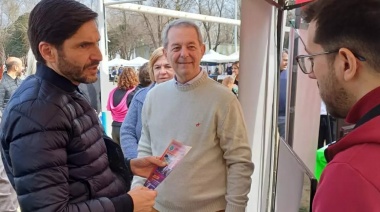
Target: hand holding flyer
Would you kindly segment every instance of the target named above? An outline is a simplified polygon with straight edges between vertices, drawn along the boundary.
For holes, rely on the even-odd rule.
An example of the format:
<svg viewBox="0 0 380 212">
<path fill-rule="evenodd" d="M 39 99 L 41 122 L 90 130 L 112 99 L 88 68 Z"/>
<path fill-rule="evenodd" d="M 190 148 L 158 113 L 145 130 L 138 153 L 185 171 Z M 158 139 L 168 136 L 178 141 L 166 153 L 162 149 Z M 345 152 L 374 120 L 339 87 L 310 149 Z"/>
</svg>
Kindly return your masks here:
<svg viewBox="0 0 380 212">
<path fill-rule="evenodd" d="M 184 145 L 178 141 L 172 140 L 172 141 L 167 148 L 161 157 L 161 160 L 167 163 L 167 166 L 163 167 L 158 167 L 154 169 L 148 178 L 144 185 L 146 187 L 150 189 L 155 189 L 171 172 L 174 168 L 183 158 L 189 151 L 192 147 Z"/>
</svg>

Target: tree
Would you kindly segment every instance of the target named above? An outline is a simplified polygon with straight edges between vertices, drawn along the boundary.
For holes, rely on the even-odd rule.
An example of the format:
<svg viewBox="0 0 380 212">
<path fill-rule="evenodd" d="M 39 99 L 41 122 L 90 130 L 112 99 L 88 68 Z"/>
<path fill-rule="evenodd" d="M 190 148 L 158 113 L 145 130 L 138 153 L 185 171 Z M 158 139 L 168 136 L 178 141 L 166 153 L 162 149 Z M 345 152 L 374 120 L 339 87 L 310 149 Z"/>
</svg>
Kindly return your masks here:
<svg viewBox="0 0 380 212">
<path fill-rule="evenodd" d="M 217 9 L 217 15 L 220 17 L 222 17 L 222 13 L 224 12 L 225 2 L 227 1 L 223 0 L 219 0 L 221 1 L 216 0 L 215 2 Z M 217 26 L 215 42 L 214 51 L 216 51 L 218 46 L 219 44 L 220 46 L 220 40 L 221 28 L 221 24 L 219 23 L 218 22 Z"/>
<path fill-rule="evenodd" d="M 162 46 L 161 41 L 161 36 L 164 25 L 170 21 L 172 19 L 165 17 L 156 15 L 152 15 L 141 13 L 140 14 L 144 20 L 145 25 L 149 35 L 152 42 L 153 48 L 157 48 L 161 46 Z M 150 2 L 150 6 L 154 6 L 160 8 L 166 8 L 167 5 L 165 0 L 155 0 Z"/>
<path fill-rule="evenodd" d="M 109 39 L 108 48 L 109 55 L 119 54 L 124 58 L 130 58 L 135 49 L 144 48 L 151 50 L 162 46 L 162 31 L 167 23 L 175 18 L 136 12 L 123 11 L 115 9 L 107 8 L 107 21 L 108 41 Z M 148 0 L 140 3 L 149 6 L 155 7 L 202 14 L 235 19 L 235 0 Z M 230 25 L 204 22 L 200 26 L 204 36 L 204 40 L 208 47 L 215 50 L 222 44 L 232 45 L 234 38 L 234 26 Z M 241 1 L 237 0 L 239 10 Z M 238 11 L 238 18 L 240 15 Z"/>
<path fill-rule="evenodd" d="M 145 22 L 146 30 L 147 28 L 150 38 L 151 38 L 153 47 L 156 48 L 162 46 L 162 32 L 164 28 L 167 23 L 174 19 L 174 18 L 162 16 L 154 15 L 150 15 L 142 13 L 140 15 L 142 16 Z M 194 0 L 174 0 L 176 1 L 170 0 L 152 0 L 148 2 L 147 1 L 147 5 L 154 6 L 159 8 L 163 8 L 170 9 L 178 11 L 189 11 L 191 8 L 194 2 Z"/>
<path fill-rule="evenodd" d="M 202 22 L 204 30 L 205 37 L 204 42 L 208 45 L 208 49 L 212 49 L 216 51 L 219 45 L 223 43 L 233 43 L 233 26 L 218 23 Z M 234 12 L 235 8 L 234 0 L 207 0 L 209 1 L 198 0 L 196 5 L 199 14 L 228 18 L 234 18 Z M 238 1 L 238 5 L 240 5 L 240 1 Z"/>
<path fill-rule="evenodd" d="M 130 59 L 134 52 L 134 49 L 143 46 L 147 44 L 149 46 L 151 42 L 146 31 L 143 20 L 139 14 L 130 12 L 110 9 L 107 9 L 107 13 L 110 14 L 107 18 L 108 45 L 108 49 L 109 55 L 113 55 L 118 54 L 123 58 Z"/>
<path fill-rule="evenodd" d="M 0 1 L 0 9 L 1 13 L 0 18 L 0 65 L 2 65 L 5 60 L 6 56 L 5 47 L 5 42 L 9 34 L 8 30 L 8 26 L 14 22 L 18 16 L 19 10 L 19 6 L 17 1 L 7 0 L 4 0 Z"/>
<path fill-rule="evenodd" d="M 29 13 L 26 13 L 22 15 L 18 17 L 18 18 L 8 29 L 9 34 L 5 42 L 5 51 L 7 55 L 11 56 L 20 57 L 20 58 L 26 55 L 29 48 L 29 44 L 27 34 L 28 21 L 29 17 Z"/>
<path fill-rule="evenodd" d="M 27 25 L 28 15 L 24 15 L 27 13 L 34 7 L 39 0 L 0 0 L 0 9 L 1 13 L 0 18 L 0 65 L 4 62 L 7 55 L 13 55 L 21 57 L 25 56 L 26 52 L 23 48 L 19 48 L 19 43 L 15 41 L 17 40 L 16 37 L 20 38 L 20 39 L 24 46 L 27 41 L 26 33 Z M 16 45 L 17 51 L 25 52 L 25 55 L 15 54 L 14 49 L 9 47 Z M 13 41 L 15 45 L 8 44 Z M 10 48 L 13 51 L 8 52 Z M 16 21 L 19 21 L 19 23 L 15 24 Z M 20 18 L 20 15 L 24 16 Z M 17 28 L 20 27 L 20 29 Z"/>
</svg>

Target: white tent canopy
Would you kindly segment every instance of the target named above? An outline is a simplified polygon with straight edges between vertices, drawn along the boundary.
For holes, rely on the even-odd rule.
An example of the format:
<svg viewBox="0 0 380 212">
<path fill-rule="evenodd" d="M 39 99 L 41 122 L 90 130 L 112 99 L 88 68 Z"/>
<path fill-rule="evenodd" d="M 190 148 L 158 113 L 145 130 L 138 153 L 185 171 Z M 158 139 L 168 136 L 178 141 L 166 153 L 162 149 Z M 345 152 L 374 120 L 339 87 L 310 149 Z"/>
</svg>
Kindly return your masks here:
<svg viewBox="0 0 380 212">
<path fill-rule="evenodd" d="M 126 66 L 126 64 L 130 61 L 123 59 L 119 58 L 115 58 L 115 59 L 108 61 L 107 64 L 108 67 L 117 66 Z"/>
<path fill-rule="evenodd" d="M 230 58 L 231 62 L 239 61 L 239 51 L 237 51 L 232 54 L 228 56 Z"/>
<path fill-rule="evenodd" d="M 202 57 L 201 61 L 204 62 L 222 63 L 232 62 L 230 58 L 228 56 L 224 55 L 218 53 L 213 50 L 210 50 L 209 52 Z"/>
<path fill-rule="evenodd" d="M 141 66 L 145 63 L 149 61 L 149 60 L 146 59 L 141 57 L 137 57 L 133 59 L 128 61 L 125 66 L 130 66 L 137 67 Z"/>
</svg>

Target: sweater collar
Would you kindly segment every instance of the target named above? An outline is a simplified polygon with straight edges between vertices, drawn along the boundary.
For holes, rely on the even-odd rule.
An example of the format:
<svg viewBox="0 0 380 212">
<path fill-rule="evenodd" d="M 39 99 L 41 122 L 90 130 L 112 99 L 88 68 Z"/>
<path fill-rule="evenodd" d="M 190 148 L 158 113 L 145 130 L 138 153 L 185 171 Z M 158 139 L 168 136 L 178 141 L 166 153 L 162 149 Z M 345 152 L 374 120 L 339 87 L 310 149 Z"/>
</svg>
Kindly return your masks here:
<svg viewBox="0 0 380 212">
<path fill-rule="evenodd" d="M 194 78 L 187 82 L 183 84 L 177 81 L 177 77 L 175 76 L 174 78 L 176 82 L 176 84 L 181 85 L 190 85 L 192 84 L 202 77 L 203 74 L 201 70 Z"/>
<path fill-rule="evenodd" d="M 202 71 L 192 80 L 192 82 L 190 84 L 188 83 L 183 84 L 177 83 L 178 82 L 174 79 L 173 79 L 175 83 L 176 88 L 177 88 L 182 91 L 186 91 L 191 90 L 195 88 L 199 85 L 206 80 L 207 80 L 208 76 L 206 72 Z"/>
<path fill-rule="evenodd" d="M 40 77 L 40 78 L 49 82 L 53 84 L 63 90 L 67 92 L 75 92 L 73 91 L 77 90 L 77 86 L 72 83 L 71 81 L 55 72 L 54 70 L 43 64 L 38 62 L 37 65 L 37 67 L 36 76 Z"/>
<path fill-rule="evenodd" d="M 371 110 L 371 109 L 380 104 L 380 87 L 377 87 L 365 95 L 356 103 L 354 105 L 349 112 L 346 118 L 346 122 L 355 124 L 358 120 Z"/>
</svg>

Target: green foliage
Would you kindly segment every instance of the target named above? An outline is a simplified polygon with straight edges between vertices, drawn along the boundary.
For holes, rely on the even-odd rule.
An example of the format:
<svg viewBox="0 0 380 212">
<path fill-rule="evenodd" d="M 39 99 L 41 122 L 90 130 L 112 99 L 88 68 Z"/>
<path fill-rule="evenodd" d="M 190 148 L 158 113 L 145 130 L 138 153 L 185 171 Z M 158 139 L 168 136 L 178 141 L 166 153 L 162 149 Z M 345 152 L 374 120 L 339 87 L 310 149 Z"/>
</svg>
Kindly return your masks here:
<svg viewBox="0 0 380 212">
<path fill-rule="evenodd" d="M 7 28 L 8 35 L 5 41 L 5 54 L 9 56 L 22 57 L 26 55 L 29 48 L 29 44 L 27 36 L 27 29 L 28 23 L 29 13 L 26 13 L 22 15 L 18 17 L 18 18 L 12 25 Z"/>
</svg>

